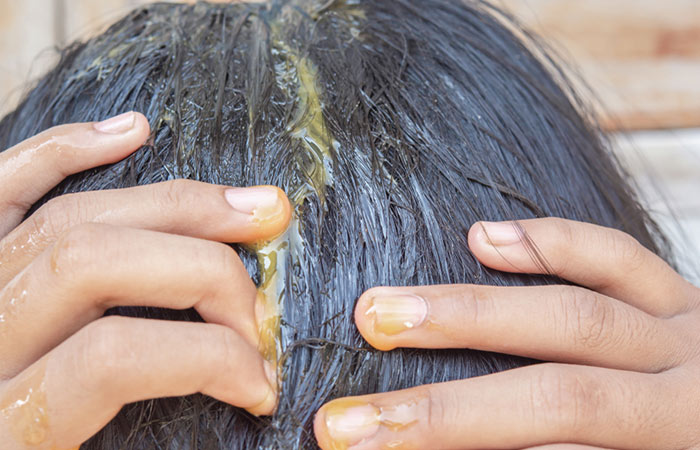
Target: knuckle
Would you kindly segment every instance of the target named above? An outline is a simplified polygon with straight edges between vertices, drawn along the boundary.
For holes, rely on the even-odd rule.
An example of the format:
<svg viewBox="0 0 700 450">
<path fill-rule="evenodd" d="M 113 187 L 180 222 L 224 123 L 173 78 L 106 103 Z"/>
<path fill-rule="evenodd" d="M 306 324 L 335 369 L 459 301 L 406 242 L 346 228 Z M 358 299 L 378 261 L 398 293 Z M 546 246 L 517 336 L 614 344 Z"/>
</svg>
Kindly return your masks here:
<svg viewBox="0 0 700 450">
<path fill-rule="evenodd" d="M 562 248 L 570 248 L 576 244 L 579 236 L 575 231 L 574 227 L 570 221 L 562 219 L 556 218 L 552 218 L 548 220 L 550 220 L 556 234 L 558 238 L 557 241 L 561 242 Z"/>
<path fill-rule="evenodd" d="M 62 233 L 55 243 L 51 254 L 50 263 L 51 269 L 54 274 L 58 275 L 60 279 L 69 280 L 73 282 L 79 281 L 81 276 L 91 267 L 91 260 L 94 255 L 100 251 L 96 248 L 104 241 L 105 226 L 92 223 L 87 223 L 75 226 Z"/>
<path fill-rule="evenodd" d="M 624 264 L 625 271 L 633 271 L 646 263 L 647 255 L 646 250 L 637 240 L 627 233 L 617 230 L 605 230 L 603 241 L 604 247 L 608 249 L 610 255 L 622 264 Z"/>
<path fill-rule="evenodd" d="M 572 251 L 580 246 L 581 236 L 577 232 L 574 225 L 570 221 L 557 218 L 551 218 L 547 219 L 553 228 L 553 233 L 556 237 L 554 247 L 551 251 L 551 259 L 547 262 L 552 264 L 554 273 L 561 274 L 569 272 L 569 266 L 572 262 L 571 258 L 567 257 Z M 546 251 L 545 257 L 550 256 L 550 251 Z"/>
<path fill-rule="evenodd" d="M 578 245 L 578 240 L 580 239 L 580 235 L 574 230 L 574 226 L 568 220 L 553 218 L 549 219 L 556 235 L 559 248 L 556 250 L 566 251 Z"/>
<path fill-rule="evenodd" d="M 445 306 L 449 309 L 449 313 L 451 317 L 460 317 L 464 322 L 465 326 L 471 327 L 475 327 L 486 322 L 494 307 L 493 297 L 489 294 L 489 290 L 473 285 L 467 285 L 461 291 L 457 301 L 445 302 Z"/>
<path fill-rule="evenodd" d="M 213 250 L 214 255 L 212 259 L 216 267 L 219 267 L 223 274 L 230 274 L 241 269 L 242 263 L 236 251 L 231 246 L 221 243 L 215 243 Z"/>
<path fill-rule="evenodd" d="M 555 369 L 550 365 L 544 367 L 540 374 L 532 379 L 530 386 L 531 409 L 535 423 L 539 426 L 552 427 L 574 433 L 587 429 L 594 421 L 605 401 L 605 394 L 600 383 L 591 378 L 571 370 Z"/>
<path fill-rule="evenodd" d="M 30 234 L 59 235 L 69 228 L 72 223 L 77 223 L 81 222 L 83 217 L 82 213 L 83 209 L 79 200 L 79 194 L 67 194 L 52 199 L 43 205 L 29 218 Z"/>
<path fill-rule="evenodd" d="M 16 215 L 21 219 L 27 211 L 32 207 L 32 203 L 28 201 L 15 198 L 10 199 L 5 199 L 0 201 L 0 207 L 5 210 L 5 213 L 8 217 L 12 215 Z"/>
<path fill-rule="evenodd" d="M 162 206 L 167 210 L 178 210 L 194 204 L 195 200 L 195 192 L 193 188 L 194 182 L 190 180 L 180 179 L 175 179 L 159 183 L 153 191 L 156 203 Z"/>
<path fill-rule="evenodd" d="M 78 340 L 77 347 L 73 355 L 76 378 L 77 382 L 88 392 L 98 391 L 109 385 L 115 374 L 128 365 L 129 360 L 133 359 L 132 346 L 124 340 L 130 336 L 126 329 L 128 321 L 126 317 L 108 316 L 91 323 L 82 329 L 77 336 Z"/>
<path fill-rule="evenodd" d="M 426 426 L 430 431 L 449 429 L 454 426 L 458 426 L 458 422 L 460 416 L 457 409 L 460 405 L 455 395 L 443 395 L 438 388 L 427 386 L 425 390 L 427 410 L 426 414 L 427 418 Z"/>
<path fill-rule="evenodd" d="M 571 286 L 564 289 L 560 301 L 560 307 L 564 311 L 565 335 L 582 349 L 599 351 L 617 343 L 611 341 L 612 337 L 610 331 L 615 329 L 616 319 L 616 313 L 611 304 L 603 300 L 593 292 L 579 287 Z"/>
</svg>

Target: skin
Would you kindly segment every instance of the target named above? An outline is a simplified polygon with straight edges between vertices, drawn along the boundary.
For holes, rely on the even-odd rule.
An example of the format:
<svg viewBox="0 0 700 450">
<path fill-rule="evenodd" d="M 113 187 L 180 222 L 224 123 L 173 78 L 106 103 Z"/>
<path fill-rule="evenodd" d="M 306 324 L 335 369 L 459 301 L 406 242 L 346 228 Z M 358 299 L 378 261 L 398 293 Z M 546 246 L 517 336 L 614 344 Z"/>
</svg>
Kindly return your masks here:
<svg viewBox="0 0 700 450">
<path fill-rule="evenodd" d="M 236 253 L 225 242 L 251 243 L 272 238 L 285 230 L 292 215 L 288 199 L 275 187 L 232 188 L 182 180 L 120 190 L 81 193 L 55 198 L 22 222 L 27 209 L 67 175 L 120 160 L 138 149 L 151 133 L 145 116 L 129 112 L 107 126 L 91 123 L 65 125 L 48 130 L 0 154 L 0 319 L 0 439 L 3 449 L 68 449 L 77 447 L 104 426 L 127 403 L 150 398 L 184 395 L 199 392 L 260 415 L 273 412 L 276 400 L 274 371 L 258 352 L 260 309 L 256 304 L 257 290 Z M 120 304 L 184 309 L 194 307 L 207 323 L 184 323 L 120 317 L 102 317 L 106 309 Z"/>
<path fill-rule="evenodd" d="M 67 449 L 78 446 L 105 425 L 127 402 L 200 392 L 257 414 L 269 414 L 275 407 L 274 373 L 258 352 L 259 306 L 255 304 L 256 289 L 234 251 L 220 242 L 250 243 L 271 238 L 285 230 L 290 218 L 290 203 L 276 187 L 236 190 L 237 209 L 226 200 L 231 188 L 182 180 L 122 190 L 79 193 L 54 199 L 23 221 L 27 209 L 67 175 L 122 159 L 137 149 L 150 133 L 145 117 L 134 113 L 120 119 L 123 131 L 90 123 L 55 127 L 0 154 L 0 348 L 0 441 L 6 449 L 38 448 Z M 375 288 L 362 295 L 355 310 L 356 325 L 369 343 L 382 351 L 400 347 L 471 348 L 509 353 L 554 361 L 482 377 L 334 401 L 324 406 L 315 417 L 315 432 L 322 449 L 430 448 L 455 449 L 518 448 L 630 448 L 677 449 L 700 448 L 699 388 L 700 350 L 700 291 L 625 233 L 582 223 L 550 218 L 518 222 L 549 262 L 546 270 L 579 286 L 510 287 L 506 288 L 469 285 Z M 541 273 L 546 269 L 534 263 L 511 224 L 476 223 L 469 232 L 470 249 L 485 266 L 508 272 Z M 117 304 L 196 309 L 208 323 L 182 323 L 119 317 L 102 317 L 104 310 Z M 390 309 L 372 309 L 378 298 L 393 298 Z M 251 213 L 258 200 L 265 217 Z M 404 314 L 399 321 L 391 318 L 391 308 Z M 350 410 L 355 421 L 341 421 Z M 407 328 L 405 318 L 416 319 L 415 325 Z"/>
<path fill-rule="evenodd" d="M 432 348 L 469 348 L 506 353 L 554 361 L 491 375 L 404 390 L 352 398 L 353 409 L 343 408 L 348 399 L 334 400 L 320 409 L 315 418 L 315 434 L 322 449 L 495 449 L 516 448 L 559 449 L 700 449 L 700 417 L 697 413 L 700 396 L 700 291 L 631 237 L 617 230 L 555 218 L 548 218 L 509 223 L 476 223 L 468 233 L 470 249 L 483 265 L 506 272 L 541 273 L 548 271 L 578 286 L 506 287 L 454 285 L 370 289 L 358 300 L 354 320 L 365 339 L 377 349 L 388 350 L 399 347 Z M 397 311 L 402 304 L 426 305 L 424 320 L 399 332 L 386 307 L 379 313 L 371 307 L 387 298 L 400 298 L 389 305 Z M 376 411 L 410 403 L 403 427 L 389 427 L 384 424 L 385 415 Z M 518 229 L 524 230 L 548 261 L 547 270 L 534 262 L 523 244 Z M 374 418 L 360 420 L 363 411 L 372 413 Z M 372 405 L 358 410 L 357 404 Z"/>
</svg>

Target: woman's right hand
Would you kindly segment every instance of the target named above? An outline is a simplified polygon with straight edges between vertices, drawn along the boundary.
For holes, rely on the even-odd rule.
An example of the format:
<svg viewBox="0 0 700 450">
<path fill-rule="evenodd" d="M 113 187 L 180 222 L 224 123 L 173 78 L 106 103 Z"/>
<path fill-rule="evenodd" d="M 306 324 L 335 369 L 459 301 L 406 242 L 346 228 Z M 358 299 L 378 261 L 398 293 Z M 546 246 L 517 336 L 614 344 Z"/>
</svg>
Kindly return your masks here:
<svg viewBox="0 0 700 450">
<path fill-rule="evenodd" d="M 54 198 L 22 222 L 29 208 L 67 175 L 121 160 L 141 146 L 150 133 L 147 119 L 139 113 L 127 113 L 104 122 L 63 125 L 46 131 L 0 154 L 0 423 L 0 441 L 5 449 L 38 448 L 65 449 L 78 446 L 108 423 L 126 403 L 152 398 L 183 395 L 199 392 L 260 415 L 272 412 L 276 399 L 274 371 L 258 352 L 260 317 L 256 317 L 256 288 L 235 251 L 221 242 L 251 243 L 278 235 L 287 227 L 292 212 L 285 194 L 275 187 L 232 188 L 180 180 L 120 190 L 77 193 Z M 129 305 L 183 309 L 194 307 L 207 323 L 173 322 L 102 315 L 108 307 Z"/>
</svg>

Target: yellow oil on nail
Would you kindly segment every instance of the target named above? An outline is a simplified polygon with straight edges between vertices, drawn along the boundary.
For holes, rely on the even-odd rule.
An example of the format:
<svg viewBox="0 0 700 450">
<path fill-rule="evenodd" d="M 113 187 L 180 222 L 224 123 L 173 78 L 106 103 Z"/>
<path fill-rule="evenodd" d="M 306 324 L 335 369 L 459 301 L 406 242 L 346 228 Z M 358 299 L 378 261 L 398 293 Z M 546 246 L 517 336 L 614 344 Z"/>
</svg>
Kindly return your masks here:
<svg viewBox="0 0 700 450">
<path fill-rule="evenodd" d="M 35 367 L 29 369 L 30 373 L 23 375 L 21 381 L 9 387 L 0 401 L 0 416 L 9 424 L 11 432 L 18 443 L 28 446 L 38 446 L 47 440 L 49 432 L 49 422 L 45 383 L 45 363 L 40 363 Z"/>
<path fill-rule="evenodd" d="M 367 421 L 364 426 L 378 426 L 377 434 L 383 442 L 371 442 L 377 448 L 383 450 L 407 450 L 416 448 L 412 442 L 402 437 L 401 433 L 418 424 L 420 420 L 426 418 L 429 409 L 428 398 L 424 395 L 420 395 L 402 402 L 385 406 L 378 406 L 356 398 L 339 399 L 331 402 L 325 407 L 326 425 L 332 425 L 333 421 L 353 408 L 370 408 L 374 411 L 372 420 Z M 352 442 L 350 435 L 342 438 L 334 438 L 328 429 L 328 435 L 332 439 L 331 450 L 347 450 L 361 442 Z M 388 431 L 390 434 L 383 434 L 382 430 Z"/>
<path fill-rule="evenodd" d="M 363 409 L 365 414 L 363 415 L 365 420 L 361 425 L 365 429 L 370 428 L 370 435 L 380 428 L 380 419 L 381 413 L 380 409 L 366 401 L 354 398 L 342 398 L 331 402 L 324 407 L 325 422 L 331 442 L 331 450 L 345 450 L 358 443 L 358 439 L 348 430 L 338 429 L 340 420 L 349 412 L 354 409 Z"/>
<path fill-rule="evenodd" d="M 288 213 L 286 203 L 286 199 L 279 196 L 276 202 L 274 203 L 258 207 L 253 210 L 252 218 L 252 222 L 257 225 L 261 225 L 279 223 L 285 220 Z"/>
<path fill-rule="evenodd" d="M 373 329 L 377 332 L 388 336 L 392 336 L 419 327 L 429 316 L 428 303 L 421 297 L 411 294 L 397 294 L 393 295 L 386 295 L 372 298 L 372 305 L 365 311 L 365 315 L 371 320 Z"/>
</svg>

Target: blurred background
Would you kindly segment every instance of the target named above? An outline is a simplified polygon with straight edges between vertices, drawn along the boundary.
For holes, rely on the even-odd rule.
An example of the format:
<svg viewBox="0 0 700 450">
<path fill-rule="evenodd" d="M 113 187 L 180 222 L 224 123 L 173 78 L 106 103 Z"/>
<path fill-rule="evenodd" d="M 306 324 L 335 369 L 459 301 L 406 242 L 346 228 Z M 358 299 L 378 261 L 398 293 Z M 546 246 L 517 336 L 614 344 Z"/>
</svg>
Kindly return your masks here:
<svg viewBox="0 0 700 450">
<path fill-rule="evenodd" d="M 688 260 L 700 267 L 700 0 L 491 0 L 494 4 L 510 12 L 528 28 L 541 35 L 591 88 L 582 90 L 599 111 L 603 127 L 610 132 L 616 150 L 638 182 L 648 206 L 663 225 L 669 229 L 674 241 Z M 56 49 L 78 39 L 85 39 L 97 33 L 135 7 L 149 1 L 142 0 L 0 0 L 0 117 L 11 110 L 31 83 L 56 61 Z"/>
</svg>

